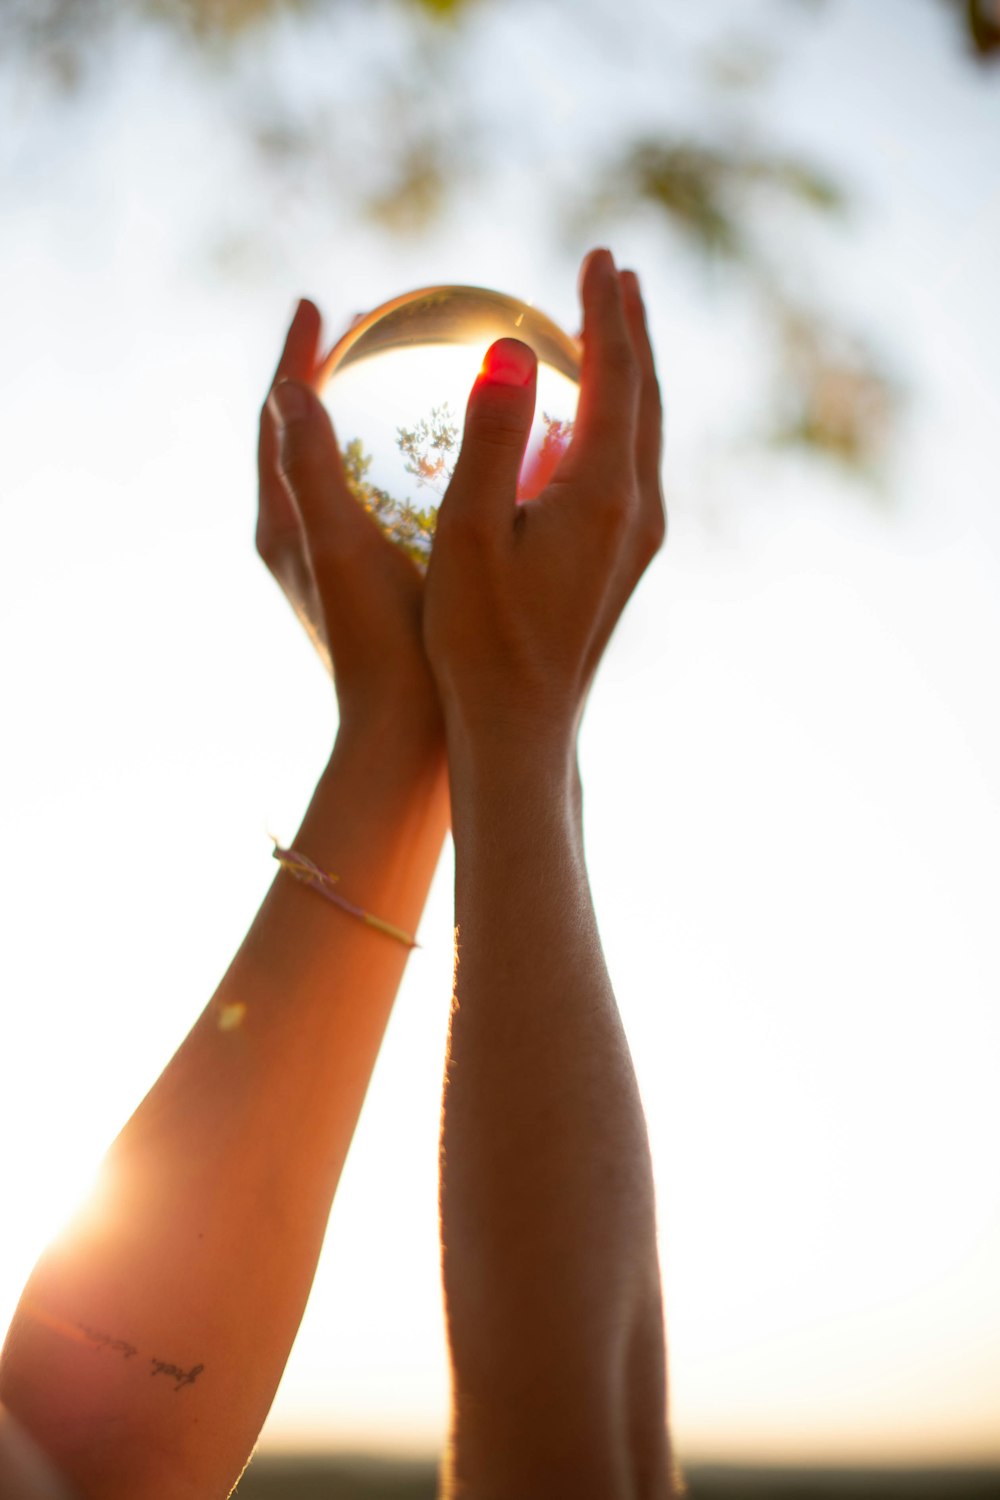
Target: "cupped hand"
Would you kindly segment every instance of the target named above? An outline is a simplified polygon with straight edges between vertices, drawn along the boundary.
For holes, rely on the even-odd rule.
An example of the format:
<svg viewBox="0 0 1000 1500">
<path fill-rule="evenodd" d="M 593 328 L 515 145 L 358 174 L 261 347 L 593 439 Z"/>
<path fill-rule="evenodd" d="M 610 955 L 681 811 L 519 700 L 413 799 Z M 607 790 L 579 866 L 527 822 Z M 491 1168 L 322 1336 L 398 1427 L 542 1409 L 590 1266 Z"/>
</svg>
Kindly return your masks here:
<svg viewBox="0 0 1000 1500">
<path fill-rule="evenodd" d="M 349 490 L 331 420 L 318 394 L 320 314 L 310 301 L 300 301 L 259 422 L 259 508 L 256 539 L 258 551 L 284 592 L 334 679 L 342 726 L 378 728 L 443 743 L 441 710 L 422 640 L 423 577 L 417 566 L 384 533 Z"/>
<path fill-rule="evenodd" d="M 546 488 L 532 499 L 517 501 L 518 476 L 532 423 L 537 369 L 533 352 L 517 340 L 505 339 L 491 347 L 469 399 L 460 458 L 440 509 L 426 583 L 423 635 L 449 729 L 494 744 L 550 736 L 565 744 L 574 741 L 590 684 L 609 637 L 637 582 L 666 539 L 666 516 L 660 480 L 662 405 L 638 282 L 633 272 L 618 273 L 609 251 L 599 249 L 586 258 L 581 273 L 584 355 L 578 411 L 571 442 Z"/>
</svg>

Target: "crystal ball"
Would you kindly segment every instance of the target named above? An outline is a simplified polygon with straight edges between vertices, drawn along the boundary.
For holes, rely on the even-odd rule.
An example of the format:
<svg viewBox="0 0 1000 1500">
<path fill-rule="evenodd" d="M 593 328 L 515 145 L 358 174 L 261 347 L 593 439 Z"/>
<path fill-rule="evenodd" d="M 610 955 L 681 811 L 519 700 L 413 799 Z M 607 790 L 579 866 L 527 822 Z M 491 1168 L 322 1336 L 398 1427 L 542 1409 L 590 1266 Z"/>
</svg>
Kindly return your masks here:
<svg viewBox="0 0 1000 1500">
<path fill-rule="evenodd" d="M 472 286 L 442 285 L 401 294 L 358 319 L 329 352 L 319 372 L 318 388 L 331 415 L 350 489 L 391 539 L 424 569 L 431 551 L 437 510 L 457 461 L 468 397 L 490 345 L 499 338 L 514 337 L 531 346 L 539 360 L 535 415 L 517 488 L 517 501 L 533 498 L 547 483 L 571 437 L 577 406 L 581 361 L 581 345 L 530 304 L 500 292 Z"/>
</svg>

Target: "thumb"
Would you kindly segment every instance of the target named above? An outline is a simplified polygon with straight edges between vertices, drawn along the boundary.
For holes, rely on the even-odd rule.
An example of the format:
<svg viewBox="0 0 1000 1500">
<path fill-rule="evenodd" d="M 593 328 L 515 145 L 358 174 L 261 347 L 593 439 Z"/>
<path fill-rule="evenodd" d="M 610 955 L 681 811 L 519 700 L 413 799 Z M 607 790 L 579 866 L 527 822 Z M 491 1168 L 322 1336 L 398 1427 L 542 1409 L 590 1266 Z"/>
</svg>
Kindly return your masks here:
<svg viewBox="0 0 1000 1500">
<path fill-rule="evenodd" d="M 476 516 L 489 523 L 514 511 L 518 479 L 533 420 L 538 362 L 533 351 L 524 343 L 509 337 L 495 341 L 487 353 L 467 405 L 463 440 L 453 476 L 439 511 L 439 523 L 474 506 Z"/>
<path fill-rule="evenodd" d="M 328 413 L 314 391 L 302 382 L 284 379 L 276 384 L 268 398 L 278 433 L 278 467 L 283 482 L 297 505 L 307 534 L 329 525 L 331 492 L 339 487 L 338 480 L 342 478 L 340 454 Z"/>
</svg>

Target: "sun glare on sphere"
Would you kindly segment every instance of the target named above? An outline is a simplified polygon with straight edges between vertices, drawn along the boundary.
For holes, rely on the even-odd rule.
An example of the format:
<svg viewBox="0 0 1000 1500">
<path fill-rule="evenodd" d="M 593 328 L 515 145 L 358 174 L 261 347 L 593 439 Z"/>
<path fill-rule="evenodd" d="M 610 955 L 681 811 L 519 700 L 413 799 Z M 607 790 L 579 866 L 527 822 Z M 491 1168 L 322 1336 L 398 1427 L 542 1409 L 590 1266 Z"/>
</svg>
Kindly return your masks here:
<svg viewBox="0 0 1000 1500">
<path fill-rule="evenodd" d="M 352 492 L 388 534 L 420 566 L 425 566 L 432 544 L 437 512 L 458 458 L 469 393 L 482 370 L 487 349 L 499 338 L 515 337 L 532 347 L 538 358 L 535 415 L 522 466 L 517 499 L 532 499 L 547 484 L 570 440 L 577 407 L 580 354 L 578 345 L 540 312 L 503 294 L 467 287 L 439 287 L 394 299 L 359 322 L 330 353 L 321 379 Z"/>
</svg>

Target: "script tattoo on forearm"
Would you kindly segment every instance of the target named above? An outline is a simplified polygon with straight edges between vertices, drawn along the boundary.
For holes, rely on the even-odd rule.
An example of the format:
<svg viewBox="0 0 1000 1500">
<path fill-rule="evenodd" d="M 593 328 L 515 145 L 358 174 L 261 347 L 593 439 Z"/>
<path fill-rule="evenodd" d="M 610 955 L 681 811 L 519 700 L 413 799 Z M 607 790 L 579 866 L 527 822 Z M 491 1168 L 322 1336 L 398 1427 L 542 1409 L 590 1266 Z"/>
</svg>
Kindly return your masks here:
<svg viewBox="0 0 1000 1500">
<path fill-rule="evenodd" d="M 85 1341 L 99 1352 L 106 1350 L 121 1354 L 126 1361 L 140 1353 L 137 1347 L 126 1341 L 78 1322 L 76 1326 Z M 149 1362 L 153 1367 L 150 1371 L 150 1376 L 164 1375 L 176 1381 L 174 1392 L 178 1392 L 186 1385 L 193 1385 L 205 1368 L 204 1364 L 199 1363 L 186 1370 L 175 1363 L 153 1357 Z"/>
<path fill-rule="evenodd" d="M 154 1377 L 160 1374 L 176 1379 L 177 1383 L 174 1387 L 175 1392 L 179 1391 L 184 1385 L 193 1384 L 206 1367 L 202 1364 L 197 1364 L 188 1371 L 184 1371 L 176 1364 L 163 1361 L 153 1358 L 150 1362 L 154 1367 L 150 1373 Z"/>
<path fill-rule="evenodd" d="M 120 1352 L 127 1361 L 138 1353 L 137 1348 L 125 1340 L 113 1338 L 109 1335 L 79 1323 L 78 1327 L 87 1341 L 99 1351 L 106 1349 L 115 1352 Z"/>
</svg>

